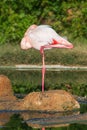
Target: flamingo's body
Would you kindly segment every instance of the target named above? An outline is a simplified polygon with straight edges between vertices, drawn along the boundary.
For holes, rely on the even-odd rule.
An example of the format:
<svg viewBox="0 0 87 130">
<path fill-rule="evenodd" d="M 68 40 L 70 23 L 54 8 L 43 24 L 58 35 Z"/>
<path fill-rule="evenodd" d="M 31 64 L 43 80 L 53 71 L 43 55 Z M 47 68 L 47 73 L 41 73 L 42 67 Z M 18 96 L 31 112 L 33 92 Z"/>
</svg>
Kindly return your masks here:
<svg viewBox="0 0 87 130">
<path fill-rule="evenodd" d="M 28 49 L 32 47 L 36 49 L 41 50 L 42 45 L 43 47 L 48 49 L 53 47 L 62 48 L 72 48 L 73 46 L 72 44 L 57 34 L 50 26 L 46 25 L 39 25 L 41 26 L 32 25 L 32 27 L 31 25 L 25 33 L 24 37 L 21 42 L 21 48 L 24 49 Z"/>
<path fill-rule="evenodd" d="M 69 42 L 57 34 L 50 26 L 46 25 L 42 25 L 38 26 L 36 25 L 31 25 L 27 30 L 25 33 L 23 38 L 21 42 L 21 48 L 24 49 L 28 49 L 33 47 L 34 48 L 38 50 L 40 50 L 41 54 L 42 53 L 43 58 L 42 62 L 43 61 L 42 76 L 42 91 L 44 91 L 44 78 L 45 70 L 44 55 L 44 49 L 57 48 L 73 48 L 73 45 Z"/>
</svg>

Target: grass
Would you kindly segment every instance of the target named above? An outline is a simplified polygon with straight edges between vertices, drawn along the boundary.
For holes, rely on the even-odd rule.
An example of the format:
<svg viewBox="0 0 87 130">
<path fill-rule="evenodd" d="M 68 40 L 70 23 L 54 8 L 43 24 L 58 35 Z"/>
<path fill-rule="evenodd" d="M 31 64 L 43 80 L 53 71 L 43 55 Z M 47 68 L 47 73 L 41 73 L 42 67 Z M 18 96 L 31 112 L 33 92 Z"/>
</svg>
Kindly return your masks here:
<svg viewBox="0 0 87 130">
<path fill-rule="evenodd" d="M 71 42 L 74 43 L 74 48 L 72 49 L 54 49 L 46 50 L 45 53 L 45 60 L 46 64 L 53 64 L 70 65 L 81 65 L 86 66 L 87 64 L 87 40 L 81 39 L 77 39 Z M 24 64 L 42 64 L 41 61 L 42 63 L 40 52 L 38 50 L 32 49 L 25 51 L 20 49 L 20 45 L 18 44 L 12 45 L 14 44 L 4 44 L 0 46 L 0 65 L 7 65 Z"/>
</svg>

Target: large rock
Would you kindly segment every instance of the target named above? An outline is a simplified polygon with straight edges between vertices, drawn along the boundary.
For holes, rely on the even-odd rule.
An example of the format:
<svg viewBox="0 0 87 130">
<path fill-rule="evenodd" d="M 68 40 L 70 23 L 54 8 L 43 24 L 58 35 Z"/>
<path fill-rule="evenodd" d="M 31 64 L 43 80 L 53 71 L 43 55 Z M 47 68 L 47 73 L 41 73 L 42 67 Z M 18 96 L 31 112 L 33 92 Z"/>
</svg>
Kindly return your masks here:
<svg viewBox="0 0 87 130">
<path fill-rule="evenodd" d="M 33 110 L 48 111 L 68 111 L 73 110 L 79 108 L 80 108 L 80 107 L 79 103 L 75 100 L 73 96 L 67 92 L 63 90 L 54 90 L 50 91 L 46 91 L 42 93 L 43 92 L 33 92 L 29 94 L 25 97 L 23 103 L 22 101 L 21 108 L 24 109 L 29 110 Z"/>
</svg>

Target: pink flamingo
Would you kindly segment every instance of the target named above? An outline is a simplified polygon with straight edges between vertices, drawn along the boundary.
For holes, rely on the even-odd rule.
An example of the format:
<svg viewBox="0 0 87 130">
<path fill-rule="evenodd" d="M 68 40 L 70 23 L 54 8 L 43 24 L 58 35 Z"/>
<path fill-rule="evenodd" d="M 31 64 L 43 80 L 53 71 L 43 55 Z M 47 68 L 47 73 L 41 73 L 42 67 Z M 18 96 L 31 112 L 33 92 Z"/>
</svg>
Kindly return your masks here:
<svg viewBox="0 0 87 130">
<path fill-rule="evenodd" d="M 40 50 L 40 51 L 42 55 L 42 65 L 43 63 L 42 72 L 42 92 L 44 92 L 44 84 L 45 68 L 44 55 L 44 51 L 45 49 L 58 48 L 73 48 L 73 45 L 69 42 L 57 34 L 50 26 L 46 25 L 38 25 L 40 26 L 35 25 L 31 25 L 27 30 L 25 33 L 23 38 L 21 42 L 21 48 L 26 50 L 27 49 L 32 48 L 32 47 L 38 50 Z"/>
</svg>

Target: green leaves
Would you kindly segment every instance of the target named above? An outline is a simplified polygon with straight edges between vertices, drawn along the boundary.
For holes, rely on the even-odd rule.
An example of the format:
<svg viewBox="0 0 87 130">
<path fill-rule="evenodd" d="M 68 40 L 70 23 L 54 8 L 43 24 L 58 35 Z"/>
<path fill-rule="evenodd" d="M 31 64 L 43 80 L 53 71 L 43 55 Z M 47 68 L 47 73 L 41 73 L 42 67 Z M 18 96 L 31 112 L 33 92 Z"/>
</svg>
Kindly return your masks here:
<svg viewBox="0 0 87 130">
<path fill-rule="evenodd" d="M 62 34 L 65 35 L 69 35 L 70 34 L 72 38 L 82 37 L 85 38 L 87 37 L 87 2 L 84 0 L 81 1 L 79 0 L 78 1 L 74 0 L 74 2 L 71 0 L 63 0 L 65 1 L 57 0 L 46 0 L 42 1 L 34 0 L 17 0 L 19 1 L 13 0 L 2 0 L 0 3 L 0 43 L 1 44 L 9 42 L 14 42 L 15 45 L 15 42 L 19 42 L 23 36 L 24 33 L 28 27 L 32 24 L 48 24 L 52 26 L 57 32 Z"/>
</svg>

